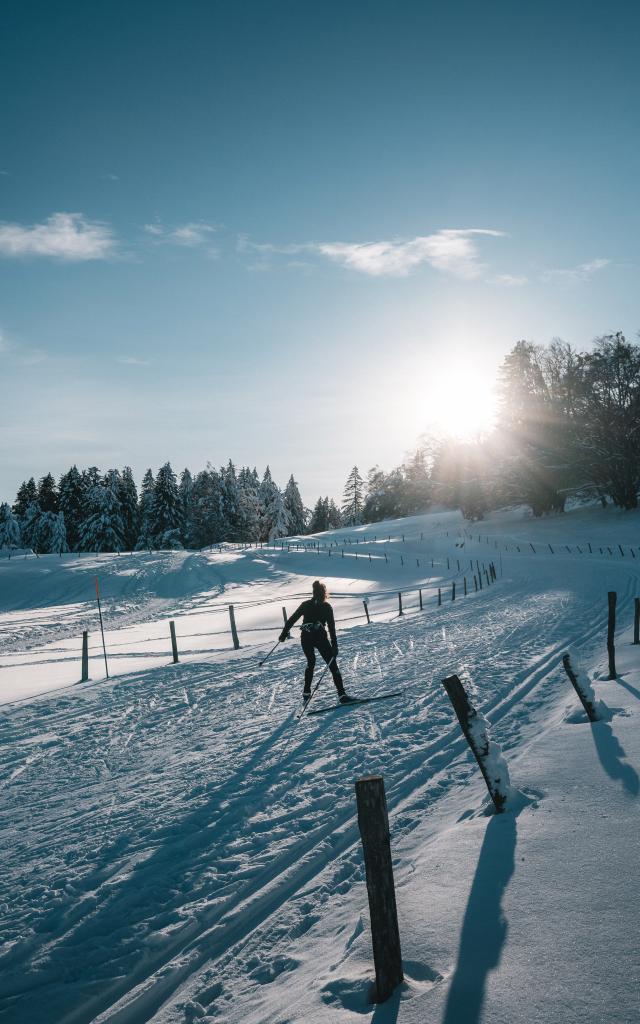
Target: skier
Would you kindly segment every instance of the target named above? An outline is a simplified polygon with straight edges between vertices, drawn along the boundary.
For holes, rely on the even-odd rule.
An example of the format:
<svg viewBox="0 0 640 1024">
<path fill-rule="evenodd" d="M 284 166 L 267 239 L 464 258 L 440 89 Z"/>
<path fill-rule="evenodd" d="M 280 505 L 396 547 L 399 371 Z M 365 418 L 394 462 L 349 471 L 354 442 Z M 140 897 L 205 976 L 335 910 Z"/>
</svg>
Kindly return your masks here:
<svg viewBox="0 0 640 1024">
<path fill-rule="evenodd" d="M 317 579 L 312 586 L 312 598 L 303 602 L 287 620 L 279 637 L 280 643 L 288 639 L 291 627 L 302 615 L 301 643 L 307 662 L 304 679 L 303 700 L 308 701 L 311 695 L 311 686 L 316 660 L 316 648 L 329 667 L 336 687 L 340 703 L 349 703 L 353 699 L 345 692 L 341 674 L 337 665 L 338 645 L 336 635 L 334 616 L 332 606 L 326 601 L 327 591 L 326 586 Z M 324 626 L 329 627 L 330 643 Z"/>
</svg>

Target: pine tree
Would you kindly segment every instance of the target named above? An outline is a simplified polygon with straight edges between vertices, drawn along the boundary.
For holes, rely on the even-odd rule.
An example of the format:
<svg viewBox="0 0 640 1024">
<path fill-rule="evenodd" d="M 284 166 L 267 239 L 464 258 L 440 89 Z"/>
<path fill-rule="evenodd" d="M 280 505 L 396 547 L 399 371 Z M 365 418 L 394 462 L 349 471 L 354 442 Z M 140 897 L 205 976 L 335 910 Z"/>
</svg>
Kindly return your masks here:
<svg viewBox="0 0 640 1024">
<path fill-rule="evenodd" d="M 38 498 L 37 487 L 34 478 L 32 477 L 27 481 L 23 482 L 18 490 L 16 500 L 12 508 L 14 514 L 20 522 L 23 520 L 30 505 L 37 503 Z"/>
<path fill-rule="evenodd" d="M 118 491 L 119 478 L 113 470 L 106 474 L 103 482 L 95 486 L 90 497 L 91 505 L 95 510 L 83 524 L 80 541 L 83 550 L 95 552 L 121 552 L 124 547 L 124 528 Z"/>
<path fill-rule="evenodd" d="M 240 541 L 244 539 L 241 534 L 241 519 L 240 496 L 236 471 L 233 463 L 230 459 L 228 465 L 220 470 L 221 496 L 221 514 L 224 525 L 224 534 L 223 539 L 231 541 Z"/>
<path fill-rule="evenodd" d="M 41 514 L 37 522 L 36 541 L 38 553 L 53 553 L 61 555 L 70 549 L 68 547 L 64 515 L 61 511 L 57 513 L 49 511 Z"/>
<path fill-rule="evenodd" d="M 329 527 L 329 502 L 328 497 L 325 498 L 319 497 L 313 509 L 308 529 L 308 533 L 314 533 L 325 532 Z"/>
<path fill-rule="evenodd" d="M 269 531 L 268 540 L 272 541 L 277 538 L 289 536 L 291 532 L 290 528 L 289 515 L 282 492 L 277 487 L 272 505 L 268 513 L 271 524 Z"/>
<path fill-rule="evenodd" d="M 293 475 L 291 475 L 284 492 L 284 501 L 288 516 L 290 533 L 296 535 L 304 533 L 306 522 L 305 511 L 298 487 Z"/>
<path fill-rule="evenodd" d="M 179 488 L 179 493 L 182 510 L 182 542 L 185 547 L 190 548 L 195 547 L 195 527 L 193 513 L 194 491 L 194 481 L 191 473 L 187 467 L 181 473 Z"/>
<path fill-rule="evenodd" d="M 63 514 L 66 530 L 66 539 L 70 550 L 78 550 L 80 531 L 83 518 L 85 495 L 85 490 L 82 478 L 75 464 L 64 474 L 60 478 L 58 489 L 60 510 Z"/>
<path fill-rule="evenodd" d="M 282 495 L 272 478 L 269 466 L 267 466 L 259 489 L 259 540 L 267 541 L 277 536 L 286 536 L 288 532 L 288 518 Z"/>
<path fill-rule="evenodd" d="M 38 503 L 43 513 L 51 512 L 56 514 L 59 509 L 59 503 L 57 490 L 55 480 L 50 472 L 39 481 L 38 488 Z"/>
<path fill-rule="evenodd" d="M 177 479 L 168 461 L 158 472 L 155 483 L 153 516 L 152 521 L 152 534 L 157 548 L 177 548 L 182 546 L 180 538 L 183 522 L 182 504 L 178 490 Z"/>
<path fill-rule="evenodd" d="M 327 529 L 339 529 L 342 525 L 342 517 L 340 511 L 337 507 L 335 502 L 332 498 L 328 503 L 327 512 Z"/>
<path fill-rule="evenodd" d="M 357 466 L 354 466 L 346 482 L 343 498 L 343 506 L 342 508 L 345 525 L 358 525 L 362 522 L 363 502 L 363 488 L 364 482 L 360 474 Z"/>
<path fill-rule="evenodd" d="M 8 551 L 10 559 L 12 550 L 19 548 L 21 545 L 21 535 L 20 526 L 18 520 L 7 503 L 2 503 L 0 506 L 0 550 Z"/>
<path fill-rule="evenodd" d="M 36 554 L 39 553 L 38 544 L 38 525 L 41 513 L 37 500 L 29 505 L 20 523 L 22 539 L 24 546 L 33 550 Z"/>
<path fill-rule="evenodd" d="M 126 465 L 119 479 L 118 490 L 124 533 L 124 548 L 129 551 L 134 551 L 138 534 L 138 493 L 131 468 Z"/>
<path fill-rule="evenodd" d="M 155 498 L 154 500 L 155 484 L 152 471 L 150 467 L 145 473 L 142 481 L 138 512 L 139 531 L 135 550 L 153 550 L 153 523 Z"/>
<path fill-rule="evenodd" d="M 240 527 L 242 540 L 251 542 L 259 539 L 259 483 L 256 470 L 251 470 L 247 467 L 243 467 L 238 474 L 238 487 L 240 518 Z"/>
</svg>

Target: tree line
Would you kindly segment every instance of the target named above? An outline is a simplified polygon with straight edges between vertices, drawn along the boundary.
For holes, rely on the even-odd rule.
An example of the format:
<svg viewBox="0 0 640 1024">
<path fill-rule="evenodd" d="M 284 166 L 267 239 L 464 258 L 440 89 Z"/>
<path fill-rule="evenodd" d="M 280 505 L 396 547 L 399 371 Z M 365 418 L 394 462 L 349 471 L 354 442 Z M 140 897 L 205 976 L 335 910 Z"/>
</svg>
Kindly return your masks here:
<svg viewBox="0 0 640 1024">
<path fill-rule="evenodd" d="M 150 468 L 143 477 L 139 493 L 130 468 L 112 469 L 102 474 L 95 466 L 81 471 L 74 465 L 56 481 L 50 472 L 37 483 L 31 478 L 20 486 L 13 506 L 0 504 L 0 549 L 30 548 L 38 554 L 72 551 L 110 552 L 140 550 L 199 548 L 226 541 L 264 541 L 304 531 L 308 516 L 293 474 L 282 491 L 274 481 L 268 466 L 260 479 L 256 470 L 244 467 L 237 471 L 232 461 L 218 470 L 209 465 L 194 477 L 186 468 L 178 479 L 169 462 L 162 466 L 155 476 Z"/>
<path fill-rule="evenodd" d="M 374 466 L 364 479 L 355 465 L 346 482 L 341 507 L 330 497 L 320 497 L 312 510 L 305 509 L 293 474 L 282 492 L 273 480 L 268 466 L 260 480 L 255 468 L 236 469 L 231 461 L 219 470 L 209 466 L 194 477 L 186 468 L 178 480 L 168 462 L 155 475 L 147 469 L 138 492 L 130 467 L 101 474 L 95 467 L 80 471 L 74 466 L 56 482 L 51 474 L 22 483 L 13 506 L 0 504 L 0 549 L 27 547 L 37 552 L 143 550 L 165 548 L 199 548 L 226 541 L 259 541 L 418 514 L 434 506 L 460 509 L 467 520 L 481 519 L 488 510 L 525 503 L 535 516 L 562 511 L 569 496 L 595 497 L 624 509 L 637 508 L 640 485 L 640 348 L 618 333 L 597 338 L 591 350 L 579 351 L 558 339 L 545 347 L 521 340 L 504 359 L 498 377 L 499 409 L 496 426 L 488 436 L 473 442 L 427 436 L 403 463 L 388 473 Z"/>
</svg>

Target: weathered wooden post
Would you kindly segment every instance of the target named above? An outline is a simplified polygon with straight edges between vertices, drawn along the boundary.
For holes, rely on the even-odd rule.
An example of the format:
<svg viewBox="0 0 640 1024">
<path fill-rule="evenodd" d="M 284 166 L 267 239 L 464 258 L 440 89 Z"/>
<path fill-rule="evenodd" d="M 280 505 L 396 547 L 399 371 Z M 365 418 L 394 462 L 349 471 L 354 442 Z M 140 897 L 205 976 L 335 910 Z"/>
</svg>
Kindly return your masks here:
<svg viewBox="0 0 640 1024">
<path fill-rule="evenodd" d="M 234 605 L 229 605 L 229 613 L 231 630 L 234 648 L 237 650 L 240 646 L 236 626 L 234 609 Z"/>
<path fill-rule="evenodd" d="M 594 722 L 599 720 L 595 704 L 595 696 L 589 683 L 585 684 L 579 680 L 578 676 L 572 667 L 569 653 L 564 653 L 562 660 L 563 666 L 590 721 Z"/>
<path fill-rule="evenodd" d="M 451 600 L 455 602 L 456 596 L 456 585 L 455 581 L 452 581 L 452 593 Z"/>
<path fill-rule="evenodd" d="M 363 604 L 366 616 L 367 622 L 369 625 L 370 621 L 370 617 L 367 599 L 363 600 Z"/>
<path fill-rule="evenodd" d="M 617 592 L 608 592 L 608 620 L 607 645 L 609 668 L 609 680 L 615 680 L 617 675 L 615 661 L 615 633 Z"/>
<path fill-rule="evenodd" d="M 402 593 L 398 591 L 399 616 L 403 616 L 402 599 Z"/>
<path fill-rule="evenodd" d="M 474 582 L 474 589 L 476 593 L 478 590 L 478 584 L 476 575 L 474 574 L 473 578 Z"/>
<path fill-rule="evenodd" d="M 419 606 L 420 610 L 423 610 L 423 600 L 422 591 L 423 590 L 419 589 Z"/>
<path fill-rule="evenodd" d="M 442 588 L 438 587 L 438 606 L 441 606 L 442 602 L 441 593 L 441 589 Z"/>
<path fill-rule="evenodd" d="M 171 640 L 173 661 L 174 663 L 178 663 L 179 659 L 177 643 L 175 627 L 175 623 L 172 619 L 169 623 Z"/>
<path fill-rule="evenodd" d="M 471 704 L 461 681 L 455 674 L 444 679 L 443 684 L 450 699 L 463 732 L 475 757 L 484 778 L 497 813 L 504 811 L 509 792 L 510 784 L 508 769 L 498 745 L 490 740 L 487 720 Z"/>
<path fill-rule="evenodd" d="M 467 596 L 468 591 L 467 590 L 467 580 L 466 575 L 463 579 L 464 596 Z"/>
<path fill-rule="evenodd" d="M 82 657 L 81 678 L 81 682 L 88 681 L 89 677 L 88 662 L 88 631 L 83 631 L 82 638 Z"/>
<path fill-rule="evenodd" d="M 634 627 L 633 644 L 636 645 L 640 644 L 640 597 L 636 597 L 634 600 Z"/>
<path fill-rule="evenodd" d="M 359 827 L 363 849 L 371 924 L 372 941 L 376 983 L 376 1002 L 384 1002 L 403 980 L 402 961 L 390 842 L 389 826 L 383 776 L 372 776 L 359 779 L 355 784 Z"/>
<path fill-rule="evenodd" d="M 450 560 L 448 555 L 447 557 L 447 570 L 451 569 L 450 568 Z"/>
<path fill-rule="evenodd" d="M 401 565 L 403 566 L 404 564 L 403 556 L 401 555 L 400 554 Z"/>
</svg>

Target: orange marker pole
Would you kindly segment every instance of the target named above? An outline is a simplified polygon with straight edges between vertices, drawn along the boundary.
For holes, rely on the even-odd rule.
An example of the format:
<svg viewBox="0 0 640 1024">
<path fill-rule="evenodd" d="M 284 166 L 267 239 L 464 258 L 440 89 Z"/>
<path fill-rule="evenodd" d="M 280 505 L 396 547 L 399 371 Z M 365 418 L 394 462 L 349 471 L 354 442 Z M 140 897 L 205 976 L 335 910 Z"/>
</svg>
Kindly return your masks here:
<svg viewBox="0 0 640 1024">
<path fill-rule="evenodd" d="M 107 680 L 109 677 L 106 649 L 102 616 L 101 609 L 98 577 L 96 575 L 95 579 L 96 595 L 99 614 L 102 639 L 106 674 Z"/>
</svg>

